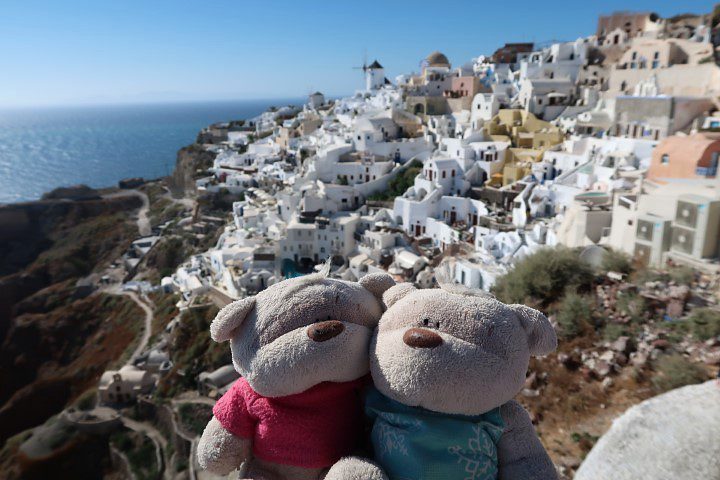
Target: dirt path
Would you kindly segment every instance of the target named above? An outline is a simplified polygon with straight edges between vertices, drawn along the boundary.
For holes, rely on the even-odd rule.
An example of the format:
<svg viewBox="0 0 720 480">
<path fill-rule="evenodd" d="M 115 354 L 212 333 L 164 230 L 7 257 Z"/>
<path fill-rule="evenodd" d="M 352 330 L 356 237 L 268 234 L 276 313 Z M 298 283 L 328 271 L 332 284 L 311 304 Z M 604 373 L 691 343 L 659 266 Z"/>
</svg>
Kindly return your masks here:
<svg viewBox="0 0 720 480">
<path fill-rule="evenodd" d="M 148 236 L 152 234 L 152 229 L 148 215 L 149 207 L 149 199 L 146 194 L 138 190 L 126 190 L 104 195 L 104 198 L 113 198 L 127 196 L 137 196 L 141 198 L 143 204 L 138 213 L 137 224 L 140 236 Z"/>
<path fill-rule="evenodd" d="M 151 307 L 139 297 L 136 293 L 127 291 L 118 292 L 114 289 L 107 292 L 117 295 L 123 295 L 128 297 L 134 301 L 145 313 L 144 326 L 144 331 L 139 343 L 128 360 L 128 364 L 133 364 L 133 361 L 147 348 L 150 338 L 152 330 L 152 324 L 154 317 L 154 313 Z"/>
<path fill-rule="evenodd" d="M 163 473 L 163 478 L 166 480 L 172 480 L 172 476 L 168 467 L 168 461 L 170 460 L 167 456 L 167 450 L 168 442 L 161 432 L 148 423 L 135 421 L 126 417 L 122 417 L 122 423 L 128 428 L 134 431 L 145 434 L 149 438 L 150 438 L 159 450 L 159 454 L 162 458 L 158 458 L 159 466 L 164 466 Z"/>
</svg>

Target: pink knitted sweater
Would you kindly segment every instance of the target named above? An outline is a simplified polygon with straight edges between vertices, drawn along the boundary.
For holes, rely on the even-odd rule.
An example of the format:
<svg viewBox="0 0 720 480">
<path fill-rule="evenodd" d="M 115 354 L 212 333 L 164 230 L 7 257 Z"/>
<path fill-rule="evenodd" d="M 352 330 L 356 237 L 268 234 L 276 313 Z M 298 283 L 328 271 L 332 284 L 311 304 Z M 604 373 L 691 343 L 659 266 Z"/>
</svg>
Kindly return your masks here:
<svg viewBox="0 0 720 480">
<path fill-rule="evenodd" d="M 255 392 L 244 378 L 240 378 L 216 404 L 213 411 L 215 417 L 225 429 L 237 436 L 253 439 L 253 455 L 265 461 L 308 468 L 329 467 L 342 457 L 351 454 L 361 433 L 363 416 L 360 391 L 367 378 L 363 377 L 354 381 L 341 383 L 324 382 L 298 394 L 281 397 L 264 397 Z"/>
</svg>

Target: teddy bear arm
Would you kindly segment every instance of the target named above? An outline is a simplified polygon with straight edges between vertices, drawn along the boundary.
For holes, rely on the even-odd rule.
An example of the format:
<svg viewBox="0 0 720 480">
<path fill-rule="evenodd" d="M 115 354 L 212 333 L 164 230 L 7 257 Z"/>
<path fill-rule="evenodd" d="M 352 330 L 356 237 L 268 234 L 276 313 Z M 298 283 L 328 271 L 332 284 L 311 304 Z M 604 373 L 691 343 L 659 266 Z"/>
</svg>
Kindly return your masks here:
<svg viewBox="0 0 720 480">
<path fill-rule="evenodd" d="M 499 480 L 505 480 L 521 478 L 531 480 L 556 480 L 558 477 L 554 466 L 536 433 L 528 414 L 521 405 L 513 400 L 501 406 L 501 414 L 506 426 L 503 434 L 498 443 Z"/>
<path fill-rule="evenodd" d="M 242 463 L 250 458 L 252 445 L 252 439 L 239 437 L 226 430 L 214 416 L 207 425 L 197 446 L 197 459 L 200 467 L 218 475 L 226 475 L 240 467 Z"/>
</svg>

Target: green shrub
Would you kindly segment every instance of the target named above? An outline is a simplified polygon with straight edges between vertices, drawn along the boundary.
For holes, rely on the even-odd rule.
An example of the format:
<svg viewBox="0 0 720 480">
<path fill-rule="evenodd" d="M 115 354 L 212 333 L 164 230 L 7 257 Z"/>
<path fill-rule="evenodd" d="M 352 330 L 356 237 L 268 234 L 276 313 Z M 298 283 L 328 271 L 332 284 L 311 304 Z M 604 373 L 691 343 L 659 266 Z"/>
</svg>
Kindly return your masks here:
<svg viewBox="0 0 720 480">
<path fill-rule="evenodd" d="M 589 264 L 581 260 L 576 252 L 563 246 L 555 249 L 546 248 L 520 260 L 512 270 L 498 280 L 493 290 L 494 294 L 502 301 L 506 303 L 527 303 L 537 300 L 546 306 L 562 297 L 565 291 L 576 291 L 589 288 L 594 277 L 593 271 Z"/>
<path fill-rule="evenodd" d="M 622 336 L 628 335 L 630 333 L 628 327 L 624 325 L 616 323 L 607 323 L 602 330 L 602 335 L 605 340 L 609 341 L 613 341 Z"/>
<path fill-rule="evenodd" d="M 563 300 L 558 309 L 557 316 L 557 322 L 561 329 L 561 336 L 567 339 L 573 338 L 592 328 L 593 321 L 594 301 L 588 296 L 581 295 L 574 293 L 568 293 Z"/>
<path fill-rule="evenodd" d="M 91 410 L 95 407 L 96 403 L 97 393 L 97 389 L 93 388 L 83 393 L 77 400 L 75 403 L 77 408 L 84 411 Z"/>
<path fill-rule="evenodd" d="M 679 285 L 686 285 L 690 286 L 693 282 L 695 277 L 695 271 L 691 267 L 683 266 L 676 266 L 669 269 L 669 278 Z"/>
<path fill-rule="evenodd" d="M 616 303 L 617 310 L 621 313 L 629 316 L 631 322 L 635 324 L 640 323 L 644 320 L 644 316 L 647 310 L 647 306 L 644 298 L 636 293 L 626 292 L 618 295 Z"/>
<path fill-rule="evenodd" d="M 677 354 L 672 354 L 659 357 L 655 365 L 655 375 L 652 379 L 652 383 L 654 388 L 657 393 L 661 393 L 687 385 L 701 383 L 707 379 L 707 372 L 700 366 L 693 363 L 681 355 Z"/>
<path fill-rule="evenodd" d="M 621 251 L 609 249 L 604 252 L 601 264 L 601 268 L 603 272 L 609 272 L 611 271 L 625 274 L 629 274 L 632 269 L 631 261 L 628 255 Z"/>
<path fill-rule="evenodd" d="M 694 310 L 684 324 L 687 331 L 696 338 L 702 340 L 707 340 L 713 337 L 720 335 L 720 311 L 707 308 L 699 308 Z"/>
<path fill-rule="evenodd" d="M 410 186 L 414 185 L 414 179 L 422 171 L 422 163 L 421 163 L 415 159 L 408 167 L 407 169 L 396 176 L 388 182 L 388 189 L 383 192 L 376 193 L 368 197 L 369 200 L 380 201 L 388 200 L 404 194 Z"/>
<path fill-rule="evenodd" d="M 636 282 L 640 284 L 648 282 L 660 281 L 663 282 L 673 281 L 677 284 L 691 286 L 694 280 L 695 272 L 691 267 L 683 266 L 673 266 L 666 271 L 662 271 L 651 269 L 644 269 L 639 271 L 636 278 Z"/>
</svg>

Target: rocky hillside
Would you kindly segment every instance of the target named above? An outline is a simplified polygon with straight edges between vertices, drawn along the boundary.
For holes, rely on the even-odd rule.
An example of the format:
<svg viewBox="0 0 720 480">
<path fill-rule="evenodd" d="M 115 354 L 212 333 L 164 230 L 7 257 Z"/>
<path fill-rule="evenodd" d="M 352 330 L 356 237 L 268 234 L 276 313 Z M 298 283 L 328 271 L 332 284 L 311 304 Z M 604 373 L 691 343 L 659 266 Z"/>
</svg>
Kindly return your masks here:
<svg viewBox="0 0 720 480">
<path fill-rule="evenodd" d="M 133 303 L 122 298 L 91 293 L 76 283 L 79 279 L 106 266 L 123 252 L 138 233 L 132 217 L 142 202 L 136 195 L 102 196 L 86 187 L 57 190 L 39 201 L 0 206 L 0 379 L 0 445 L 8 437 L 24 429 L 40 424 L 96 382 L 105 367 L 119 359 L 134 340 L 141 315 Z"/>
<path fill-rule="evenodd" d="M 571 478 L 599 437 L 606 432 L 614 420 L 630 407 L 658 394 L 685 385 L 699 383 L 717 375 L 720 364 L 720 311 L 717 307 L 720 291 L 720 278 L 703 275 L 682 266 L 656 271 L 632 264 L 628 258 L 617 252 L 606 252 L 601 265 L 590 265 L 581 259 L 578 251 L 560 248 L 543 250 L 518 262 L 513 270 L 499 280 L 494 292 L 504 301 L 530 304 L 545 311 L 554 324 L 559 337 L 558 351 L 542 358 L 532 359 L 524 388 L 517 398 L 529 411 L 544 445 L 564 478 Z"/>
</svg>

